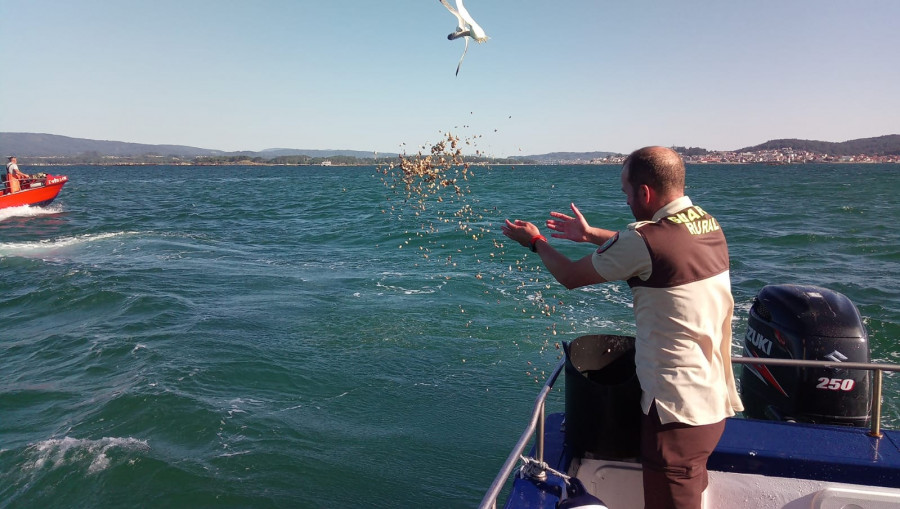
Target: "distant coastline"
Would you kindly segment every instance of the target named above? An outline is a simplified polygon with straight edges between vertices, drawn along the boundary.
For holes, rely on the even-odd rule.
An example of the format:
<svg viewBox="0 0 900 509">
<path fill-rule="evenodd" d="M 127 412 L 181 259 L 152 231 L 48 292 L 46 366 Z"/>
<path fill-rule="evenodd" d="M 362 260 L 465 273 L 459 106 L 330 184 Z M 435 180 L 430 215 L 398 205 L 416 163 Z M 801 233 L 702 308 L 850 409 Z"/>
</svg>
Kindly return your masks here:
<svg viewBox="0 0 900 509">
<path fill-rule="evenodd" d="M 16 155 L 23 166 L 93 165 L 98 166 L 234 166 L 238 165 L 315 166 L 365 166 L 389 164 L 398 160 L 399 154 L 352 150 L 293 149 L 270 149 L 257 152 L 246 151 L 230 152 L 176 145 L 151 145 L 123 142 L 82 139 L 50 134 L 28 133 L 0 133 L 0 148 L 4 155 Z M 871 164 L 900 163 L 900 134 L 837 142 L 828 142 L 794 139 L 771 140 L 762 144 L 733 151 L 716 151 L 695 147 L 673 147 L 690 164 L 840 164 L 844 163 Z M 622 164 L 626 156 L 619 152 L 560 152 L 510 157 L 463 156 L 467 163 L 485 165 Z"/>
<path fill-rule="evenodd" d="M 194 163 L 190 162 L 174 162 L 170 163 L 158 162 L 117 162 L 95 163 L 56 163 L 38 162 L 27 164 L 21 164 L 23 168 L 31 167 L 35 168 L 77 166 L 115 167 L 156 167 L 160 166 L 171 167 L 244 167 L 250 166 L 265 167 L 290 167 L 319 168 L 323 170 L 338 168 L 366 167 L 381 166 L 390 163 L 383 161 L 375 162 L 367 162 L 323 164 L 319 163 L 305 163 L 301 164 L 253 162 Z M 885 164 L 900 164 L 898 160 L 877 161 L 873 160 L 825 161 L 764 162 L 744 161 L 699 161 L 685 157 L 686 164 L 691 165 L 750 166 L 790 166 L 799 167 L 807 165 L 833 165 L 864 164 L 874 165 Z M 511 167 L 524 166 L 605 166 L 621 167 L 622 162 L 608 161 L 576 161 L 543 163 L 539 162 L 505 161 L 493 160 L 495 161 L 478 161 L 468 162 L 471 166 L 494 167 L 507 166 Z"/>
</svg>

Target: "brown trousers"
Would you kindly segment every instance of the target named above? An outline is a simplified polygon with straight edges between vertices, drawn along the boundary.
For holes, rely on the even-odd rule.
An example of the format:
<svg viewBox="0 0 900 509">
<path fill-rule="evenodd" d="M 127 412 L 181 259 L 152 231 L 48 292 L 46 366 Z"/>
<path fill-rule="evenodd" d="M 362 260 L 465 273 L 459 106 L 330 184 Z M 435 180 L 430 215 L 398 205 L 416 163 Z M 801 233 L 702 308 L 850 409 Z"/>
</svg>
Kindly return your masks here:
<svg viewBox="0 0 900 509">
<path fill-rule="evenodd" d="M 647 415 L 643 416 L 641 438 L 641 448 L 643 471 L 643 485 L 645 509 L 701 509 L 702 491 L 708 486 L 707 460 L 721 437 L 725 426 L 725 421 L 709 425 L 695 426 L 679 423 L 661 424 L 655 402 Z"/>
</svg>

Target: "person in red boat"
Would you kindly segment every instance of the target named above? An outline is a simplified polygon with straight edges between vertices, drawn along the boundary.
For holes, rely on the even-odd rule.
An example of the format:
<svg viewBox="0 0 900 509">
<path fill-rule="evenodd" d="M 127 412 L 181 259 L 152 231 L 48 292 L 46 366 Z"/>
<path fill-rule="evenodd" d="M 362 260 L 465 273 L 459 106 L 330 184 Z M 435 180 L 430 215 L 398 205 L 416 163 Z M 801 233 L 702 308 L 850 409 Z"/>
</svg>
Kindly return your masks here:
<svg viewBox="0 0 900 509">
<path fill-rule="evenodd" d="M 551 274 L 568 289 L 612 281 L 626 281 L 632 291 L 636 327 L 635 364 L 642 391 L 641 404 L 642 411 L 641 448 L 645 509 L 700 509 L 703 490 L 708 486 L 707 461 L 723 433 L 726 418 L 743 409 L 731 369 L 731 322 L 734 304 L 730 284 L 728 247 L 718 222 L 684 195 L 685 165 L 676 151 L 663 147 L 646 147 L 633 152 L 624 163 L 621 175 L 622 190 L 637 222 L 618 232 L 591 227 L 573 203 L 572 216 L 552 211 L 546 227 L 557 232 L 553 237 L 599 245 L 599 249 L 579 260 L 571 260 L 552 247 L 534 224 L 520 220 L 506 221 L 502 228 L 504 235 L 537 253 Z"/>
<path fill-rule="evenodd" d="M 17 160 L 16 156 L 9 156 L 7 166 L 6 164 L 7 176 L 7 186 L 10 193 L 14 193 L 20 191 L 20 185 L 19 178 L 28 178 L 28 176 L 20 171 L 17 164 Z"/>
</svg>

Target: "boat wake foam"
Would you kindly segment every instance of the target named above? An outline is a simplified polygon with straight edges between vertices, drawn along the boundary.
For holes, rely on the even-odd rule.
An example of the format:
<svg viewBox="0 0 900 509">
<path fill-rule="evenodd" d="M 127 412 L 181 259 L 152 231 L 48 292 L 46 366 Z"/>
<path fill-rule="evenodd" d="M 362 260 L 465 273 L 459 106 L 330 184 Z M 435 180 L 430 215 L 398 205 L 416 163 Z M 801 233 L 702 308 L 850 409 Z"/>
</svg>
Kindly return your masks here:
<svg viewBox="0 0 900 509">
<path fill-rule="evenodd" d="M 63 212 L 61 205 L 57 204 L 46 207 L 34 207 L 26 205 L 15 207 L 11 207 L 0 209 L 0 221 L 2 221 L 14 217 L 35 217 L 47 215 L 59 214 Z"/>
<path fill-rule="evenodd" d="M 133 234 L 138 232 L 127 232 L 123 231 L 97 234 L 88 234 L 71 237 L 64 237 L 56 239 L 45 239 L 37 241 L 23 242 L 0 242 L 0 255 L 37 256 L 55 252 L 60 249 L 82 244 L 103 240 L 125 235 Z"/>
</svg>

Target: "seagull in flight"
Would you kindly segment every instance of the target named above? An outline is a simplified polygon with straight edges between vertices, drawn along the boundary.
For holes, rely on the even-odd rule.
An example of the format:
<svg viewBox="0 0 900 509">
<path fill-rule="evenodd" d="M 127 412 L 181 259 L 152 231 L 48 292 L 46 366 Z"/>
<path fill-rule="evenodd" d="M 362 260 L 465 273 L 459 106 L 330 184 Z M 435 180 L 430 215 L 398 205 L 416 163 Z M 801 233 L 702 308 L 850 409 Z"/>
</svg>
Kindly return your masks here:
<svg viewBox="0 0 900 509">
<path fill-rule="evenodd" d="M 463 0 L 455 0 L 456 8 L 451 7 L 447 0 L 438 0 L 457 18 L 458 24 L 457 30 L 447 36 L 448 40 L 454 40 L 461 37 L 465 38 L 465 48 L 457 66 L 456 75 L 458 75 L 462 61 L 466 54 L 468 47 L 470 37 L 479 43 L 487 42 L 488 37 L 484 31 L 474 20 L 463 5 Z"/>
</svg>

